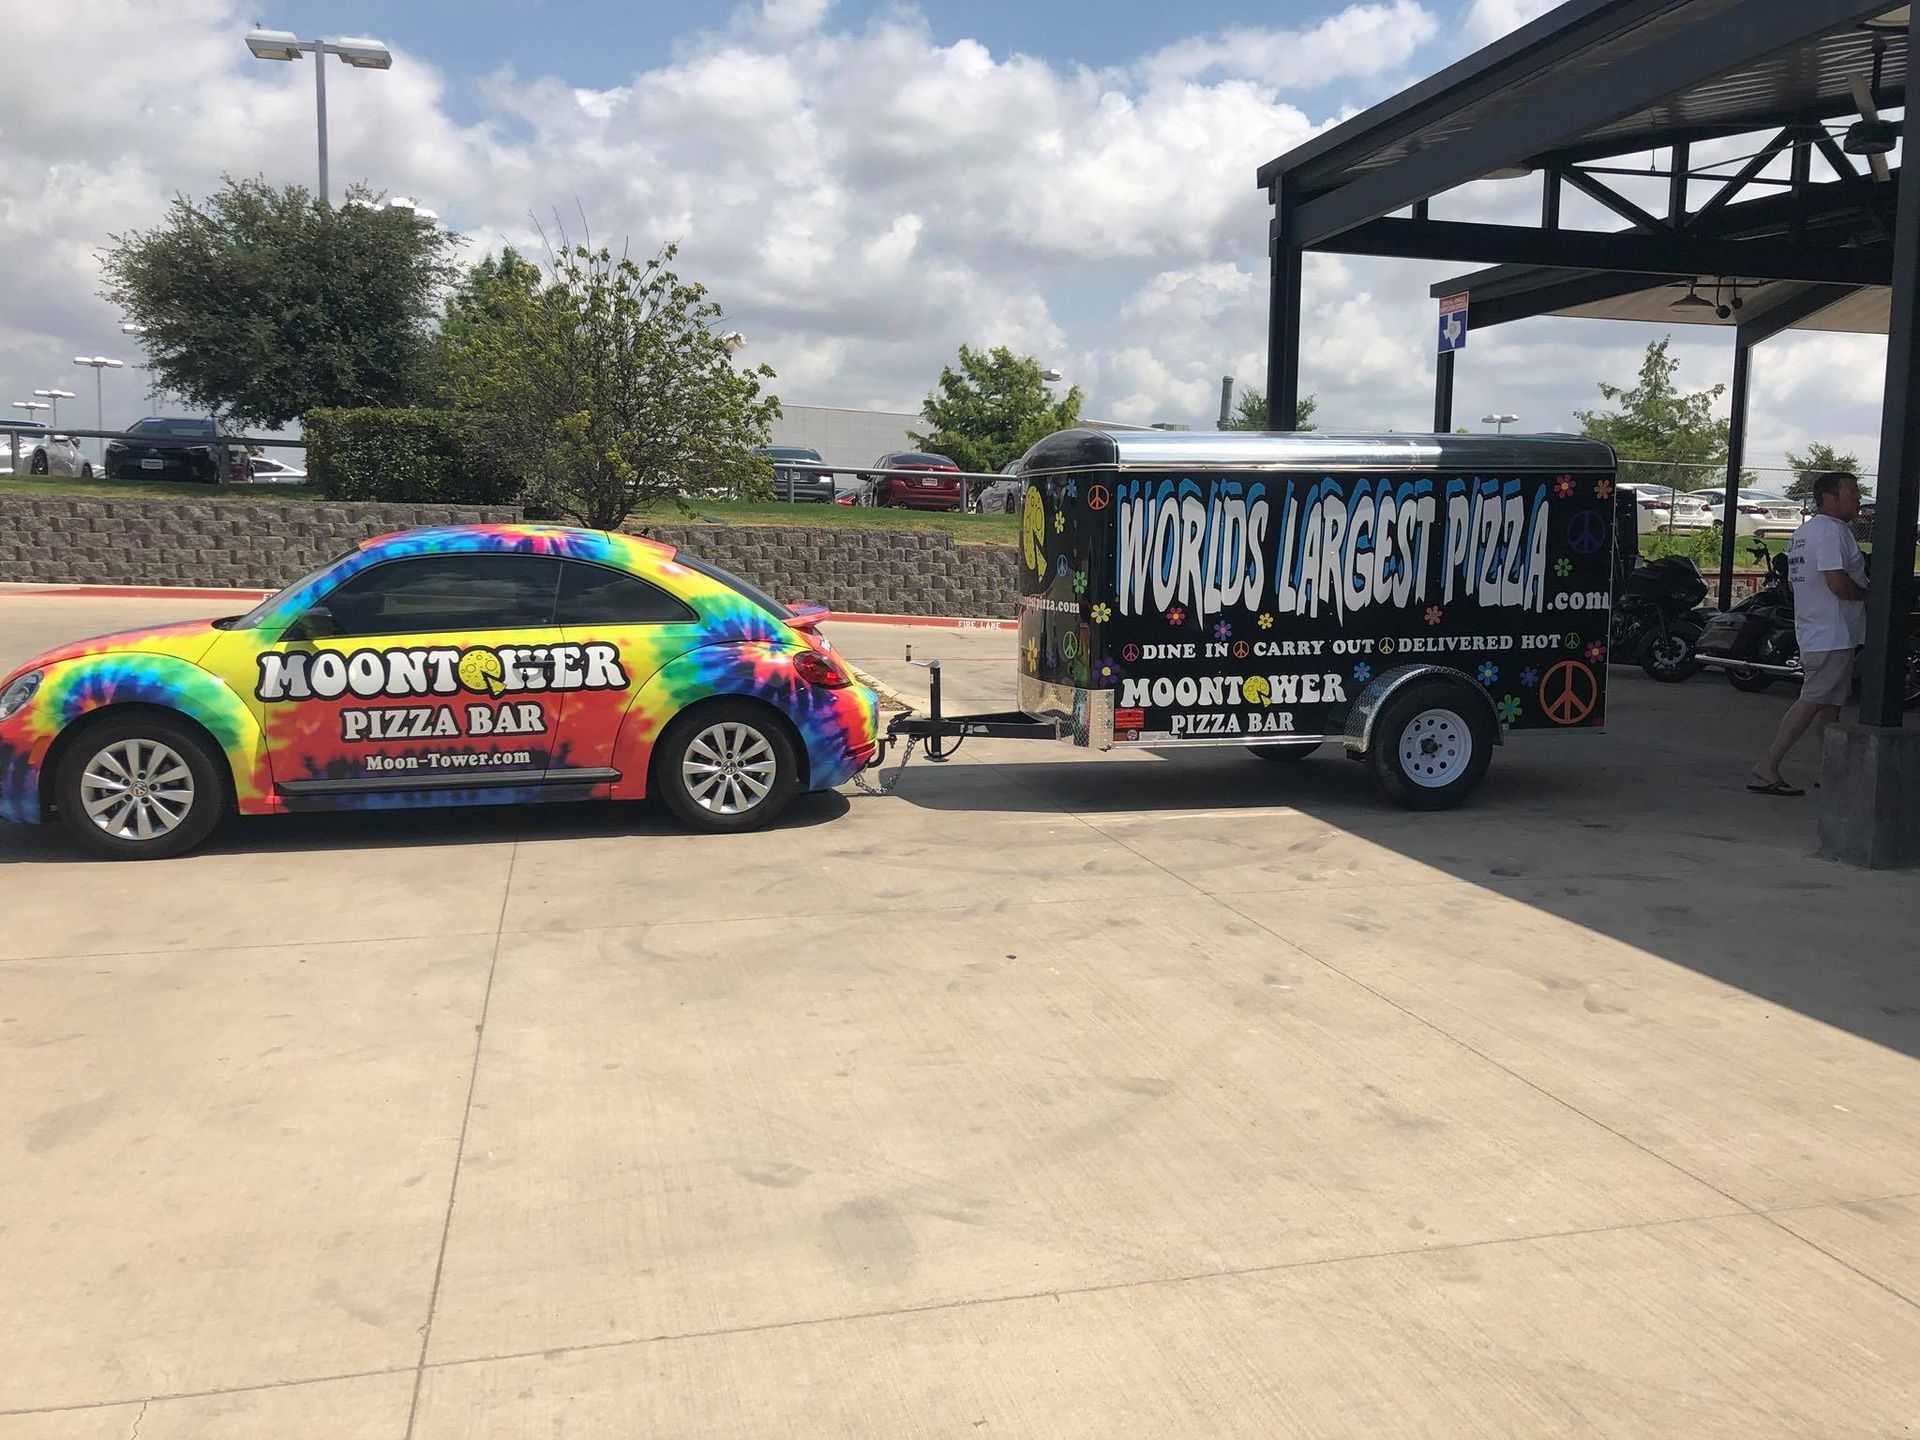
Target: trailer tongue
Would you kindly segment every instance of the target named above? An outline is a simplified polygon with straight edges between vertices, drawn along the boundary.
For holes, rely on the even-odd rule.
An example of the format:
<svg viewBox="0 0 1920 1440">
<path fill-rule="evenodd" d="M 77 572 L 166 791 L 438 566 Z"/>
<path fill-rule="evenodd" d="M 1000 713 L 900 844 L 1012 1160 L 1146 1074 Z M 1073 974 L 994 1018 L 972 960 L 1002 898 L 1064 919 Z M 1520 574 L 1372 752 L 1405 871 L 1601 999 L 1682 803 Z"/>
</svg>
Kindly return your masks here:
<svg viewBox="0 0 1920 1440">
<path fill-rule="evenodd" d="M 1388 796 L 1413 809 L 1456 805 L 1478 782 L 1507 729 L 1595 730 L 1604 724 L 1605 666 L 1616 538 L 1613 453 L 1599 442 L 1559 436 L 1359 436 L 1073 430 L 1043 439 L 1023 459 L 1016 711 L 951 717 L 942 712 L 936 667 L 929 714 L 896 718 L 886 740 L 922 741 L 937 759 L 966 737 L 1055 739 L 1094 749 L 1243 745 L 1265 758 L 1299 758 L 1332 739 L 1368 766 Z"/>
</svg>

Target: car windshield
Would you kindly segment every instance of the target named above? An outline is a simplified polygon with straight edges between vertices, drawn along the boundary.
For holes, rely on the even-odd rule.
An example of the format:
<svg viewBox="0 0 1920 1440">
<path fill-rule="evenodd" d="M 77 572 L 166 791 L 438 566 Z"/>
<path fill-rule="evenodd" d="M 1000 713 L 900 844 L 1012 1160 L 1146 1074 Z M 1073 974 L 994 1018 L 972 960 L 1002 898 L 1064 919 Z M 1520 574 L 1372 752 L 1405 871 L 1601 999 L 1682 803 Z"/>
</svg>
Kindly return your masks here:
<svg viewBox="0 0 1920 1440">
<path fill-rule="evenodd" d="M 750 583 L 720 568 L 681 552 L 675 555 L 676 562 L 695 572 L 726 585 L 777 619 L 785 620 L 793 618 L 793 612 L 783 604 Z"/>
<path fill-rule="evenodd" d="M 149 417 L 136 422 L 127 433 L 146 435 L 155 435 L 174 438 L 204 438 L 214 435 L 214 422 L 206 419 Z"/>
<path fill-rule="evenodd" d="M 250 629 L 255 627 L 287 597 L 310 586 L 325 574 L 357 551 L 356 547 L 342 552 L 261 602 L 253 609 L 231 621 L 225 628 Z"/>
<path fill-rule="evenodd" d="M 821 457 L 818 451 L 807 447 L 773 446 L 763 448 L 759 453 L 773 459 L 819 461 Z"/>
</svg>

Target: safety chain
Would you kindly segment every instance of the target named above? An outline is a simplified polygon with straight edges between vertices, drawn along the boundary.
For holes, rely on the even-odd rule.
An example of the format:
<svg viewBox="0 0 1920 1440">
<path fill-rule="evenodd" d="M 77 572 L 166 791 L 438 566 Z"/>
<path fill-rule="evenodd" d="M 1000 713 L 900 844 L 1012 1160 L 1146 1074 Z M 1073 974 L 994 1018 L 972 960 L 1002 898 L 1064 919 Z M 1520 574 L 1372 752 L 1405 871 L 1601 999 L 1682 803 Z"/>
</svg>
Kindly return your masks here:
<svg viewBox="0 0 1920 1440">
<path fill-rule="evenodd" d="M 868 781 L 865 770 L 857 772 L 852 779 L 855 788 L 865 794 L 884 797 L 893 793 L 910 759 L 919 736 L 908 736 L 899 765 L 890 776 L 883 778 L 877 786 Z"/>
</svg>

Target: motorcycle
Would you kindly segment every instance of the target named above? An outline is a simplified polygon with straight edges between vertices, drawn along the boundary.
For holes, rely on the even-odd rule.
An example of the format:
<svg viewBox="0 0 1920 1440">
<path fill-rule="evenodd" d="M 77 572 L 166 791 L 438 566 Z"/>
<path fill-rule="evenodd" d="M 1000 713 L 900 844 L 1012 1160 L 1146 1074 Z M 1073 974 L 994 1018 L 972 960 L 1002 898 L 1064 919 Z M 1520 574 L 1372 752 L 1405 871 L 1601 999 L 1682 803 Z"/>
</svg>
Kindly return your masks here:
<svg viewBox="0 0 1920 1440">
<path fill-rule="evenodd" d="M 1617 585 L 1612 614 L 1611 654 L 1637 662 L 1652 679 L 1670 684 L 1683 681 L 1696 672 L 1695 651 L 1703 632 L 1694 614 L 1709 589 L 1694 561 L 1684 556 L 1670 556 L 1643 564 L 1629 572 Z"/>
<path fill-rule="evenodd" d="M 1778 678 L 1798 679 L 1803 673 L 1796 631 L 1793 592 L 1787 577 L 1787 557 L 1783 554 L 1770 559 L 1767 580 L 1749 597 L 1709 622 L 1697 645 L 1697 660 L 1703 666 L 1723 669 L 1734 688 L 1750 693 L 1764 691 Z M 1906 675 L 1902 705 L 1906 709 L 1920 708 L 1920 603 L 1909 609 Z"/>
</svg>

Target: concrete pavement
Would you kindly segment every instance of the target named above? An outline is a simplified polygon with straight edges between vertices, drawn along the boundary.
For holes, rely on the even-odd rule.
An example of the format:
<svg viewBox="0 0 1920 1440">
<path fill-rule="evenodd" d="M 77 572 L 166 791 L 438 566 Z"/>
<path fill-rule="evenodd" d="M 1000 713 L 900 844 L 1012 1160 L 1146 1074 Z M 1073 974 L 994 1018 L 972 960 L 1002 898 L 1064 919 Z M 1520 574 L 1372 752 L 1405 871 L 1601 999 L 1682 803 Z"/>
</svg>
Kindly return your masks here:
<svg viewBox="0 0 1920 1440">
<path fill-rule="evenodd" d="M 572 807 L 246 821 L 184 860 L 130 867 L 77 860 L 55 830 L 0 829 L 0 1224 L 9 1281 L 0 1321 L 0 1437 L 952 1435 L 1890 1436 L 1920 1425 L 1920 986 L 1912 882 L 1810 861 L 1811 806 L 1746 796 L 1738 781 L 1785 700 L 1617 673 L 1609 735 L 1515 737 L 1471 809 L 1434 817 L 1389 810 L 1338 756 L 1266 766 L 1233 751 L 1096 759 L 1046 745 L 970 742 L 947 764 L 913 763 L 894 797 L 813 796 L 768 834 L 690 838 L 649 807 Z M 940 655 L 951 708 L 1008 704 L 1011 635 L 839 626 L 835 637 L 855 660 L 911 695 Z M 0 668 L 54 640 L 220 606 L 0 595 Z"/>
</svg>

